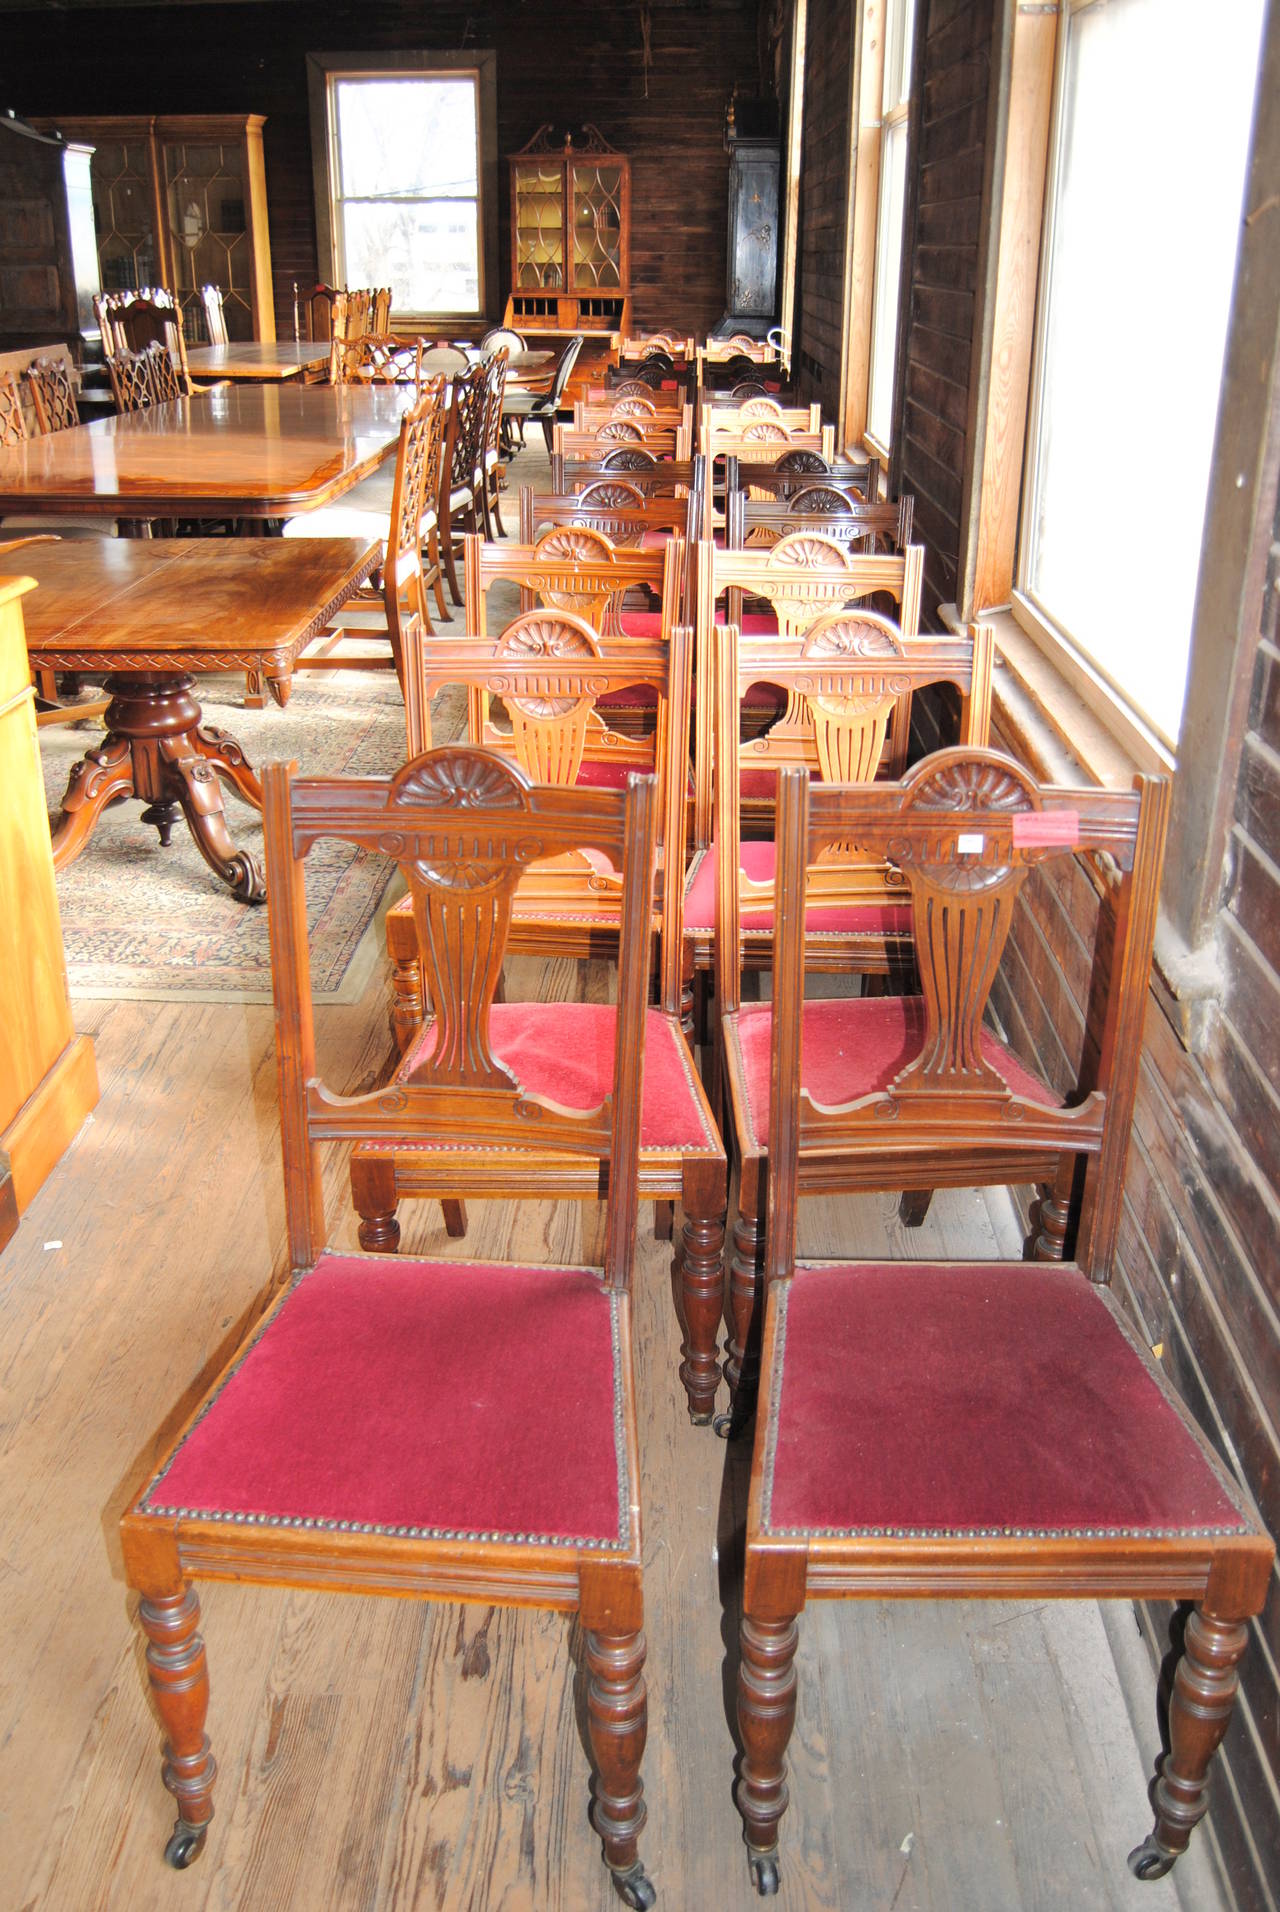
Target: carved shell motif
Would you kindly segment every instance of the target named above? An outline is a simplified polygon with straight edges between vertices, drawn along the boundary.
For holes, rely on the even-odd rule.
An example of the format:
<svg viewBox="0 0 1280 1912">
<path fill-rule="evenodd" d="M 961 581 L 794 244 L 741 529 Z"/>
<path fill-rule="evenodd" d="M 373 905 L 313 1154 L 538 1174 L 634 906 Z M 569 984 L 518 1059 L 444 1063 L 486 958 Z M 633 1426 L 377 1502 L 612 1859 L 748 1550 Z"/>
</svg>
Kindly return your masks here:
<svg viewBox="0 0 1280 1912">
<path fill-rule="evenodd" d="M 842 492 L 832 487 L 808 486 L 793 495 L 789 502 L 788 508 L 790 515 L 819 514 L 851 514 L 854 502 Z"/>
<path fill-rule="evenodd" d="M 620 481 L 604 481 L 588 485 L 579 495 L 579 507 L 603 510 L 643 510 L 645 505 L 644 494 L 636 487 Z"/>
<path fill-rule="evenodd" d="M 519 773 L 491 754 L 474 747 L 454 748 L 411 761 L 392 780 L 391 801 L 400 806 L 472 810 L 493 809 L 518 810 L 527 809 L 527 789 Z"/>
<path fill-rule="evenodd" d="M 592 660 L 600 657 L 600 651 L 589 630 L 565 619 L 533 613 L 519 618 L 505 630 L 495 650 L 495 658 L 530 663 L 539 658 Z M 523 694 L 507 691 L 508 700 L 531 718 L 551 718 L 564 716 L 583 701 L 583 697 L 556 697 Z"/>
<path fill-rule="evenodd" d="M 613 470 L 648 471 L 656 468 L 657 460 L 655 455 L 639 447 L 620 447 L 606 455 L 602 462 L 603 468 Z"/>
<path fill-rule="evenodd" d="M 610 564 L 614 555 L 614 546 L 603 533 L 582 526 L 555 527 L 536 542 L 535 555 L 538 559 L 572 563 Z"/>
<path fill-rule="evenodd" d="M 1026 783 L 1010 768 L 996 763 L 968 760 L 938 766 L 921 779 L 912 798 L 912 807 L 918 810 L 975 811 L 1025 811 L 1034 807 Z"/>
<path fill-rule="evenodd" d="M 781 474 L 799 473 L 810 474 L 828 473 L 830 468 L 825 459 L 818 453 L 809 449 L 797 449 L 786 454 L 778 460 L 774 470 Z"/>
<path fill-rule="evenodd" d="M 747 425 L 741 434 L 744 440 L 755 442 L 784 443 L 788 441 L 789 434 L 784 426 L 772 420 L 758 420 Z"/>
<path fill-rule="evenodd" d="M 848 557 L 842 546 L 835 541 L 820 535 L 796 532 L 788 534 L 777 542 L 770 559 L 770 569 L 793 568 L 811 568 L 832 565 L 845 569 L 849 568 Z"/>
</svg>

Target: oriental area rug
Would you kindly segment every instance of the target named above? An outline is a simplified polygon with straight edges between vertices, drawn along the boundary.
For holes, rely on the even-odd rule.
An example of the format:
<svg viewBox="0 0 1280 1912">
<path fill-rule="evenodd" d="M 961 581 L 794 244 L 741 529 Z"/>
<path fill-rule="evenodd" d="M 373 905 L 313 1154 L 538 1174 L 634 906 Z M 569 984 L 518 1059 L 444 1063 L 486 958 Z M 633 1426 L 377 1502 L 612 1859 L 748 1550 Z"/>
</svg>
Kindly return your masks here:
<svg viewBox="0 0 1280 1912">
<path fill-rule="evenodd" d="M 154 828 L 139 822 L 143 805 L 131 799 L 104 812 L 80 858 L 56 877 L 71 998 L 271 1002 L 267 907 L 242 905 L 204 862 L 183 821 L 177 821 L 166 849 Z M 237 737 L 256 772 L 269 760 L 295 760 L 303 773 L 390 774 L 405 760 L 404 709 L 399 687 L 391 674 L 351 672 L 297 674 L 286 708 L 243 709 L 243 678 L 207 677 L 198 686 L 204 719 Z M 338 1003 L 357 999 L 378 956 L 381 909 L 401 887 L 395 866 L 352 845 L 324 841 L 307 858 L 308 919 L 315 999 Z M 71 766 L 102 731 L 98 723 L 42 728 L 40 746 L 49 811 L 56 818 Z M 234 843 L 263 859 L 261 816 L 224 782 L 224 802 Z M 466 716 L 463 694 L 449 690 L 432 711 L 435 742 L 459 736 Z"/>
</svg>

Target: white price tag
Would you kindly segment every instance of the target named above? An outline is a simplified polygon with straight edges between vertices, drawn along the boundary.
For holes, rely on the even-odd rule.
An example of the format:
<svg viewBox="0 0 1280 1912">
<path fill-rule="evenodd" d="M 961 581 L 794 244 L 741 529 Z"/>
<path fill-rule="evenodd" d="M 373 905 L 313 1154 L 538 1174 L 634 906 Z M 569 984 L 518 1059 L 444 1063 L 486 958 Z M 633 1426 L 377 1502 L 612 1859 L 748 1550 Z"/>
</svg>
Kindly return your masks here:
<svg viewBox="0 0 1280 1912">
<path fill-rule="evenodd" d="M 984 835 L 980 833 L 962 833 L 957 836 L 956 843 L 957 854 L 964 855 L 977 855 L 982 852 L 984 845 Z"/>
</svg>

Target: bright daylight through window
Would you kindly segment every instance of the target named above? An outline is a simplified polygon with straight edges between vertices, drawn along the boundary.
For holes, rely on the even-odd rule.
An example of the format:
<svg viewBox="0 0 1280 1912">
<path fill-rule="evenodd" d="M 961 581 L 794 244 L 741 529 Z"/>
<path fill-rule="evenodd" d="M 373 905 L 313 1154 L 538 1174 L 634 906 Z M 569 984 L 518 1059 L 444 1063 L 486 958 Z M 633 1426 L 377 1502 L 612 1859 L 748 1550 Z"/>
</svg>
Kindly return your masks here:
<svg viewBox="0 0 1280 1912">
<path fill-rule="evenodd" d="M 1167 743 L 1175 743 L 1180 726 L 1255 87 L 1262 0 L 1226 0 L 1209 10 L 1198 0 L 1114 0 L 1072 7 L 1060 67 L 1048 243 L 1043 253 L 1037 375 L 1018 583 L 1032 612 L 1083 654 Z"/>
<path fill-rule="evenodd" d="M 341 283 L 352 286 L 392 286 L 397 313 L 475 315 L 481 311 L 480 261 L 481 253 L 478 86 L 474 74 L 418 76 L 332 76 L 330 86 L 336 267 Z"/>
</svg>

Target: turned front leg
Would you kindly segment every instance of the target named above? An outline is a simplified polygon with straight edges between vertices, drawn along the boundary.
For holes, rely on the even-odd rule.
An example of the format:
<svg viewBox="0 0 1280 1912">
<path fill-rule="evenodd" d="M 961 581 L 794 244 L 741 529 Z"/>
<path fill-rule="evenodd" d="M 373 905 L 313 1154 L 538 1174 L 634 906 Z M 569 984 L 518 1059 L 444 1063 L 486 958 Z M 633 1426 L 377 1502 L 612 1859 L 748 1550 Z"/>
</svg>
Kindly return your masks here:
<svg viewBox="0 0 1280 1912">
<path fill-rule="evenodd" d="M 637 1841 L 646 1818 L 640 1769 L 647 1732 L 647 1697 L 643 1674 L 646 1646 L 643 1632 L 613 1634 L 586 1630 L 588 1733 L 596 1774 L 592 1821 L 604 1845 L 604 1855 L 620 1894 L 627 1904 L 641 1909 L 653 1905 L 656 1896 L 638 1858 Z"/>
<path fill-rule="evenodd" d="M 1247 1628 L 1239 1621 L 1214 1617 L 1198 1607 L 1187 1620 L 1183 1653 L 1177 1665 L 1169 1709 L 1170 1748 L 1155 1786 L 1156 1823 L 1151 1835 L 1130 1857 L 1130 1867 L 1142 1879 L 1163 1877 L 1187 1847 L 1192 1829 L 1207 1810 L 1208 1767 L 1227 1729 L 1238 1692 L 1237 1668 L 1247 1643 Z"/>
<path fill-rule="evenodd" d="M 680 1309 L 684 1331 L 680 1377 L 686 1392 L 690 1417 L 695 1424 L 704 1425 L 712 1420 L 720 1372 L 717 1341 L 724 1304 L 724 1255 L 725 1233 L 723 1204 L 724 1192 L 720 1189 L 718 1203 L 708 1212 L 686 1213 L 679 1252 L 673 1259 L 673 1280 L 679 1281 Z"/>
<path fill-rule="evenodd" d="M 745 1163 L 738 1198 L 738 1213 L 734 1224 L 729 1272 L 725 1374 L 731 1394 L 730 1421 L 738 1427 L 751 1411 L 758 1379 L 759 1344 L 763 1277 L 763 1213 L 767 1164 L 759 1159 Z M 748 1177 L 746 1169 L 757 1171 Z"/>
<path fill-rule="evenodd" d="M 743 1822 L 753 1880 L 759 1892 L 770 1895 L 778 1890 L 778 1829 L 788 1803 L 785 1754 L 795 1722 L 797 1682 L 794 1660 L 799 1638 L 795 1616 L 768 1621 L 745 1614 L 741 1623 L 737 1710 L 743 1753 L 736 1799 Z"/>
<path fill-rule="evenodd" d="M 139 1621 L 148 1641 L 146 1659 L 150 1684 L 165 1732 L 162 1778 L 178 1805 L 178 1817 L 164 1852 L 168 1863 L 180 1869 L 192 1863 L 202 1848 L 212 1812 L 212 1790 L 216 1769 L 205 1727 L 210 1692 L 204 1643 L 198 1630 L 200 1610 L 195 1590 L 187 1586 L 180 1594 L 139 1603 Z"/>
</svg>

